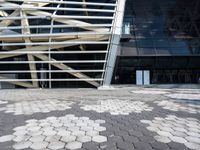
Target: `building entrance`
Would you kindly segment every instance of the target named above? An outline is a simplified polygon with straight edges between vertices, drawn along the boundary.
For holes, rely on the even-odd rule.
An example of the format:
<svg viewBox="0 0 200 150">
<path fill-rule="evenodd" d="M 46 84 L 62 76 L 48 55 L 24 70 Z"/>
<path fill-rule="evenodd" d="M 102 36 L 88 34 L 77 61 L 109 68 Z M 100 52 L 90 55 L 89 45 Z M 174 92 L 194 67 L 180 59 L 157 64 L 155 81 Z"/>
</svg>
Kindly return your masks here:
<svg viewBox="0 0 200 150">
<path fill-rule="evenodd" d="M 139 70 L 141 71 L 148 70 L 150 73 L 150 84 L 195 84 L 200 83 L 200 66 L 199 68 L 200 61 L 200 57 L 118 57 L 118 64 L 117 64 L 115 69 L 115 73 L 113 77 L 113 84 L 137 84 L 137 73 L 135 73 Z"/>
</svg>

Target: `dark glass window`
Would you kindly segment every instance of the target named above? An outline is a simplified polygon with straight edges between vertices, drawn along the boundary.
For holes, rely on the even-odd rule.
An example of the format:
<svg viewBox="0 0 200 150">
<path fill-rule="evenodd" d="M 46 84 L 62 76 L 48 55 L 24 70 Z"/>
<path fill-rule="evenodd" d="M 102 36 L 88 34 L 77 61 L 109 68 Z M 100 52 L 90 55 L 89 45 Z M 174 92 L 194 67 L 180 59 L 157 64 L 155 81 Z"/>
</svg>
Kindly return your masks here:
<svg viewBox="0 0 200 150">
<path fill-rule="evenodd" d="M 126 25 L 129 20 L 130 26 L 129 25 L 131 33 L 134 37 L 134 41 L 137 49 L 138 49 L 138 55 L 152 55 L 153 53 L 156 55 L 195 55 L 200 54 L 200 4 L 199 0 L 164 0 L 166 1 L 158 0 L 127 0 L 126 6 L 125 19 Z"/>
</svg>

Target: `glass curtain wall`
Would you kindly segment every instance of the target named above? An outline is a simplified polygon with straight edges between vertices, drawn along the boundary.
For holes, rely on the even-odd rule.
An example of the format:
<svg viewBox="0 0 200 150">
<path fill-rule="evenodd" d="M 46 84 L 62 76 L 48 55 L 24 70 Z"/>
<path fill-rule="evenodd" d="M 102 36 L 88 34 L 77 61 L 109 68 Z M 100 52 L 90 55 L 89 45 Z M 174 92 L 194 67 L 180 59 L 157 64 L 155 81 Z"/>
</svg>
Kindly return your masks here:
<svg viewBox="0 0 200 150">
<path fill-rule="evenodd" d="M 200 57 L 200 0 L 168 0 L 164 1 L 158 0 L 127 0 L 126 9 L 125 21 L 123 30 L 125 35 L 130 30 L 131 38 L 127 41 L 122 40 L 120 54 L 113 79 L 113 83 L 118 83 L 131 84 L 135 83 L 135 74 L 136 70 L 142 70 L 146 69 L 151 71 L 151 83 L 197 83 L 198 79 L 200 76 L 200 67 L 199 63 Z M 183 80 L 180 78 L 190 78 Z M 115 79 L 120 79 L 120 81 L 115 81 Z"/>
</svg>

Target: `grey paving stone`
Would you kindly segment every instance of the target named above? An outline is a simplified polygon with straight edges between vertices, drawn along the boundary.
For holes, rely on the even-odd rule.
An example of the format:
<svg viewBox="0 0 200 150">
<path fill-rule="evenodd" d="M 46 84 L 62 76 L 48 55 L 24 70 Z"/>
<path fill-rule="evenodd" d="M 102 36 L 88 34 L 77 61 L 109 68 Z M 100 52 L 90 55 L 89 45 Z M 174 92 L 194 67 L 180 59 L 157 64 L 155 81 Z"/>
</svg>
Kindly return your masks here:
<svg viewBox="0 0 200 150">
<path fill-rule="evenodd" d="M 151 145 L 147 143 L 141 142 L 136 142 L 135 144 L 134 142 L 134 147 L 139 150 L 148 150 L 152 149 Z"/>
<path fill-rule="evenodd" d="M 196 143 L 188 142 L 183 144 L 186 144 L 184 145 L 191 149 L 199 150 L 200 149 L 200 145 Z"/>
<path fill-rule="evenodd" d="M 168 142 L 168 146 L 173 150 L 187 150 L 187 147 L 183 144 L 178 143 L 174 142 L 170 142 L 169 144 Z"/>
<path fill-rule="evenodd" d="M 104 142 L 99 144 L 100 149 L 110 149 L 117 148 L 116 145 L 117 147 L 116 142 Z"/>
<path fill-rule="evenodd" d="M 167 144 L 159 142 L 153 142 L 155 143 L 151 143 L 152 149 L 162 150 L 167 149 L 169 149 L 169 146 Z"/>
<path fill-rule="evenodd" d="M 114 136 L 114 132 L 112 132 L 105 130 L 107 131 L 104 131 L 100 132 L 100 136 L 101 135 L 108 137 Z M 86 132 L 86 134 L 87 134 L 87 133 Z"/>
<path fill-rule="evenodd" d="M 102 125 L 103 126 L 107 128 L 111 128 L 113 125 L 107 122 Z"/>
<path fill-rule="evenodd" d="M 144 127 L 140 127 L 143 129 L 141 130 L 143 135 L 146 136 L 154 136 L 156 134 L 148 130 L 146 130 L 146 127 L 142 128 Z M 144 129 L 145 129 L 145 130 L 144 131 Z"/>
<path fill-rule="evenodd" d="M 121 149 L 122 150 L 133 150 L 134 149 L 134 145 L 130 143 L 124 142 L 117 142 L 117 148 Z"/>
<path fill-rule="evenodd" d="M 128 136 L 129 135 L 127 131 L 119 130 L 121 131 L 115 132 L 114 131 L 115 135 L 119 136 L 123 136 L 127 135 Z"/>
<path fill-rule="evenodd" d="M 139 139 L 137 137 L 133 136 L 126 135 L 124 136 L 123 137 L 124 141 L 130 143 L 134 143 L 139 142 Z"/>
<path fill-rule="evenodd" d="M 100 149 L 98 143 L 92 142 L 86 142 L 88 143 L 84 143 L 83 142 L 82 147 L 88 150 L 99 150 Z"/>
<path fill-rule="evenodd" d="M 109 128 L 108 127 L 107 131 L 111 131 L 116 132 L 120 131 L 120 129 L 121 128 L 117 127 L 116 126 L 117 123 L 116 123 L 112 125 L 114 126 Z"/>
<path fill-rule="evenodd" d="M 142 132 L 138 131 L 129 131 L 129 135 L 130 135 L 134 136 L 139 137 L 143 136 Z"/>
<path fill-rule="evenodd" d="M 122 142 L 123 140 L 124 139 L 120 136 L 111 136 L 113 137 L 108 137 L 108 141 L 113 142 Z"/>
<path fill-rule="evenodd" d="M 120 143 L 126 142 L 130 144 L 138 143 L 140 139 L 140 141 L 146 143 L 151 143 L 152 137 L 158 134 L 145 129 L 149 124 L 141 124 L 140 121 L 146 119 L 150 120 L 154 120 L 154 117 L 157 116 L 161 118 L 166 117 L 166 113 L 174 113 L 170 111 L 163 110 L 163 109 L 153 104 L 154 108 L 153 112 L 147 112 L 140 114 L 131 113 L 129 116 L 113 116 L 107 113 L 103 114 L 98 114 L 95 112 L 85 112 L 79 109 L 78 105 L 74 106 L 73 109 L 65 111 L 56 111 L 44 114 L 40 113 L 34 114 L 32 116 L 26 117 L 23 115 L 12 117 L 12 115 L 6 115 L 3 113 L 0 114 L 0 127 L 5 131 L 0 131 L 0 135 L 13 134 L 12 129 L 18 126 L 22 126 L 26 120 L 29 120 L 33 118 L 40 119 L 44 119 L 52 116 L 59 117 L 67 114 L 65 113 L 75 114 L 72 117 L 76 123 L 82 125 L 84 125 L 76 119 L 83 116 L 83 114 L 93 120 L 102 119 L 107 122 L 100 125 L 107 129 L 98 133 L 89 133 L 92 135 L 88 135 L 91 137 L 99 134 L 107 137 L 107 141 L 102 143 L 92 142 L 95 147 L 89 147 L 85 148 L 83 142 L 83 149 L 87 150 L 89 149 L 93 150 L 98 149 L 104 149 L 113 150 L 117 149 L 116 142 Z M 195 124 L 188 125 L 189 134 L 187 135 L 194 137 L 199 137 L 198 132 L 199 131 Z M 163 128 L 159 127 L 154 131 L 162 130 L 169 132 L 173 135 L 178 136 L 184 137 L 185 139 L 185 134 L 179 133 L 181 132 L 176 130 L 177 134 L 173 134 L 169 128 L 172 128 L 169 126 L 164 126 L 163 124 Z M 198 115 L 183 113 L 179 111 L 176 114 L 177 118 L 184 118 L 188 117 L 195 118 L 199 118 Z M 9 141 L 4 143 L 0 143 L 0 149 L 5 148 L 1 150 L 7 150 L 6 143 L 8 143 L 11 148 L 13 145 L 13 140 L 11 144 Z M 140 95 L 137 97 L 132 96 L 131 99 L 136 100 L 140 99 L 149 101 L 150 99 L 143 95 L 141 99 Z M 170 149 L 175 150 L 175 148 L 169 144 L 176 142 L 167 143 L 165 140 L 161 142 L 166 142 L 168 146 L 163 148 L 162 150 L 166 150 Z M 175 143 L 179 146 L 181 150 L 188 149 L 184 144 Z M 177 119 L 177 128 L 183 127 L 178 124 L 183 124 L 183 121 Z M 30 126 L 36 131 L 37 128 L 34 127 L 34 120 L 32 120 Z M 75 101 L 78 99 L 80 100 L 76 94 L 77 98 L 69 97 Z M 43 122 L 44 127 L 48 127 L 50 125 Z M 39 132 L 35 132 L 34 136 L 41 135 Z M 127 131 L 128 135 L 124 135 L 122 131 Z M 190 146 L 194 148 L 196 146 L 194 142 Z M 60 130 L 59 130 L 55 130 L 57 135 Z M 54 141 L 62 141 L 60 138 Z M 155 100 L 155 97 L 151 97 L 152 100 Z M 71 125 L 72 127 L 76 125 L 75 123 Z M 123 97 L 125 100 L 129 97 Z M 91 101 L 97 100 L 97 97 Z M 88 118 L 82 118 L 83 121 Z M 164 143 L 159 142 L 158 141 L 159 145 Z M 67 149 L 65 148 L 61 148 L 60 150 Z M 130 132 L 135 132 L 132 134 L 128 133 Z M 53 138 L 50 142 L 54 142 Z M 117 98 L 122 98 L 121 95 Z M 68 98 L 63 98 L 64 101 Z M 112 134 L 117 132 L 117 135 Z M 160 97 L 157 99 L 159 100 L 162 98 Z M 158 147 L 153 149 L 160 149 Z M 31 150 L 28 148 L 24 150 Z M 77 116 L 77 118 L 73 118 L 73 117 Z M 25 130 L 22 127 L 21 130 Z M 133 139 L 129 138 L 133 136 Z M 152 147 L 148 149 L 148 150 L 152 149 Z M 56 121 L 52 118 L 55 123 Z M 197 119 L 193 121 L 198 121 Z M 66 141 L 62 143 L 67 143 Z M 148 104 L 151 105 L 151 102 Z M 87 132 L 84 133 L 87 135 Z M 134 133 L 138 132 L 139 134 Z M 76 138 L 74 141 L 78 139 Z"/>
<path fill-rule="evenodd" d="M 155 139 L 153 137 L 149 136 L 142 136 L 138 138 L 140 139 L 140 141 L 147 143 L 151 143 L 155 142 Z"/>
</svg>

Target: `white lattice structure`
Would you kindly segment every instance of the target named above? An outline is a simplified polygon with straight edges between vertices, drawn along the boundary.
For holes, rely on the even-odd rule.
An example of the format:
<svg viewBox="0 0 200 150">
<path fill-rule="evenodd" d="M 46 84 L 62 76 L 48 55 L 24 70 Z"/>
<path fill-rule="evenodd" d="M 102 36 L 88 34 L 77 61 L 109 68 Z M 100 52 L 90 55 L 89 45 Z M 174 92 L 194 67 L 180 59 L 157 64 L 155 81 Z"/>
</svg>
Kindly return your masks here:
<svg viewBox="0 0 200 150">
<path fill-rule="evenodd" d="M 88 83 L 93 86 L 98 87 L 103 84 L 107 85 L 110 84 L 111 79 L 120 37 L 123 20 L 125 0 L 55 0 L 1 0 L 0 5 L 0 82 L 7 82 L 22 87 L 51 87 L 57 83 L 67 82 L 69 84 L 73 84 L 75 82 Z"/>
</svg>

